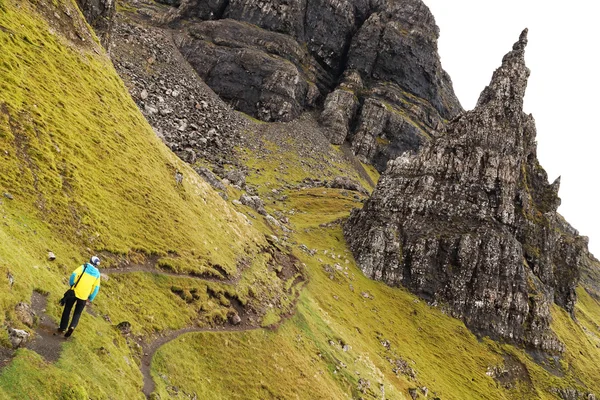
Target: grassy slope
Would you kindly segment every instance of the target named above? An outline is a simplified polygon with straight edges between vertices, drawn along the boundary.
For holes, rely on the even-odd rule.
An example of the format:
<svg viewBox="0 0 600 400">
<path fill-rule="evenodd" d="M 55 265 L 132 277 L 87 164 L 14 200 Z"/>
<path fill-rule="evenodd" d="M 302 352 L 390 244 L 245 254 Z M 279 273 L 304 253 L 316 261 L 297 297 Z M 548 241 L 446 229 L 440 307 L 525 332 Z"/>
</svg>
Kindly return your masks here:
<svg viewBox="0 0 600 400">
<path fill-rule="evenodd" d="M 103 251 L 118 254 L 133 261 L 155 255 L 184 269 L 210 272 L 214 264 L 233 274 L 242 256 L 253 266 L 240 287 L 224 288 L 248 302 L 248 288 L 253 285 L 255 297 L 277 296 L 281 289 L 272 274 L 266 273 L 267 258 L 259 253 L 259 246 L 267 246 L 263 235 L 251 226 L 159 141 L 130 98 L 108 59 L 91 39 L 84 48 L 64 38 L 74 36 L 60 26 L 85 26 L 73 1 L 34 1 L 0 0 L 0 308 L 0 324 L 26 329 L 13 312 L 16 303 L 29 300 L 34 289 L 49 292 L 48 313 L 58 319 L 60 310 L 55 303 L 65 290 L 66 276 L 93 252 Z M 141 398 L 142 377 L 138 369 L 139 355 L 118 333 L 113 324 L 126 320 L 132 322 L 134 334 L 146 335 L 169 328 L 174 329 L 224 318 L 229 306 L 205 295 L 188 305 L 171 291 L 171 286 L 196 287 L 206 294 L 206 284 L 178 279 L 137 274 L 112 278 L 104 283 L 95 305 L 97 317 L 84 313 L 77 335 L 64 345 L 60 360 L 54 365 L 47 364 L 35 353 L 21 348 L 11 364 L 0 373 L 0 398 Z M 48 23 L 39 10 L 47 10 L 51 18 L 63 19 Z M 49 249 L 59 257 L 52 264 L 46 260 Z M 177 170 L 183 174 L 183 184 L 178 184 L 174 178 Z M 1 329 L 0 342 L 7 344 L 6 329 Z M 9 276 L 14 277 L 14 285 L 9 284 Z"/>
<path fill-rule="evenodd" d="M 408 389 L 427 386 L 430 398 L 453 399 L 555 398 L 554 388 L 573 387 L 585 392 L 585 386 L 598 394 L 600 387 L 599 356 L 600 304 L 580 289 L 577 311 L 578 324 L 561 309 L 555 306 L 553 327 L 568 349 L 554 370 L 546 359 L 547 370 L 538 364 L 523 350 L 486 339 L 478 341 L 461 322 L 447 316 L 441 309 L 429 306 L 402 289 L 391 288 L 365 278 L 355 264 L 346 246 L 339 224 L 331 223 L 347 216 L 351 208 L 361 206 L 353 197 L 335 189 L 286 190 L 287 199 L 283 202 L 271 202 L 269 209 L 281 211 L 291 219 L 295 232 L 290 240 L 297 245 L 303 244 L 318 252 L 313 257 L 299 249 L 294 252 L 307 266 L 310 281 L 301 295 L 296 315 L 275 331 L 258 331 L 243 333 L 211 333 L 189 334 L 163 347 L 157 354 L 153 367 L 160 395 L 181 398 L 193 392 L 206 399 L 299 398 L 382 398 L 382 385 L 387 399 L 409 399 Z M 266 182 L 272 164 L 279 165 L 281 158 L 288 160 L 287 170 L 293 170 L 293 158 L 279 153 L 271 162 L 269 157 L 262 159 L 262 166 L 254 159 L 252 166 L 264 172 L 250 177 L 249 182 L 275 189 L 277 182 Z M 394 373 L 394 361 L 403 358 L 417 372 L 414 379 L 402 373 Z M 517 371 L 513 377 L 501 383 L 489 376 L 488 371 L 495 367 L 500 371 Z M 369 382 L 369 387 L 360 383 L 360 378 Z M 389 340 L 389 349 L 381 344 Z M 344 351 L 343 344 L 351 346 Z"/>
<path fill-rule="evenodd" d="M 240 253 L 253 254 L 263 235 L 274 233 L 258 219 L 251 228 L 209 188 L 162 146 L 139 114 L 107 60 L 91 50 L 76 49 L 53 33 L 28 3 L 0 0 L 0 26 L 18 33 L 11 35 L 0 28 L 0 157 L 0 189 L 16 197 L 11 201 L 2 197 L 0 215 L 0 290 L 1 323 L 22 327 L 12 312 L 15 302 L 27 301 L 35 288 L 51 292 L 48 312 L 56 317 L 59 311 L 55 301 L 64 289 L 63 277 L 87 254 L 86 247 L 125 254 L 153 253 L 166 257 L 178 253 L 178 260 L 168 260 L 187 269 L 209 269 L 213 263 L 233 272 Z M 160 395 L 181 398 L 194 392 L 201 398 L 381 398 L 381 383 L 387 398 L 408 398 L 407 389 L 427 385 L 430 395 L 446 399 L 489 398 L 552 398 L 548 388 L 583 384 L 599 392 L 598 352 L 600 305 L 581 290 L 577 324 L 560 310 L 554 309 L 556 333 L 569 347 L 561 364 L 567 375 L 561 380 L 536 364 L 521 350 L 473 337 L 461 323 L 407 293 L 364 278 L 347 251 L 339 225 L 319 226 L 346 216 L 351 208 L 360 205 L 354 198 L 333 189 L 287 190 L 287 201 L 268 205 L 287 214 L 296 229 L 291 241 L 319 251 L 313 257 L 297 249 L 295 254 L 306 264 L 310 280 L 299 301 L 297 314 L 276 331 L 260 330 L 243 333 L 188 334 L 160 349 L 152 367 Z M 78 335 L 65 345 L 61 359 L 51 366 L 29 350 L 20 350 L 11 364 L 0 373 L 0 398 L 140 398 L 141 377 L 136 363 L 139 356 L 101 315 L 106 315 L 114 322 L 131 321 L 136 335 L 195 324 L 199 309 L 208 316 L 224 312 L 224 306 L 205 296 L 189 305 L 169 291 L 171 286 L 205 289 L 208 283 L 138 274 L 111 278 L 104 286 L 96 304 L 98 318 L 84 313 Z M 296 183 L 309 174 L 295 159 L 272 150 L 277 159 L 252 160 L 252 167 L 264 172 L 249 179 L 265 194 L 282 184 L 271 180 L 283 158 Z M 237 288 L 221 287 L 222 291 L 233 290 L 245 301 L 251 288 L 267 292 L 280 290 L 264 269 L 265 259 L 257 256 Z M 502 365 L 506 353 L 525 364 L 532 385 L 517 381 L 507 390 L 485 374 L 490 366 Z M 402 358 L 416 371 L 416 379 L 392 371 L 392 363 Z M 60 256 L 54 264 L 44 260 L 49 248 Z M 182 187 L 174 183 L 175 170 L 185 174 Z M 9 290 L 8 273 L 16 279 Z M 277 321 L 277 311 L 268 316 Z"/>
</svg>

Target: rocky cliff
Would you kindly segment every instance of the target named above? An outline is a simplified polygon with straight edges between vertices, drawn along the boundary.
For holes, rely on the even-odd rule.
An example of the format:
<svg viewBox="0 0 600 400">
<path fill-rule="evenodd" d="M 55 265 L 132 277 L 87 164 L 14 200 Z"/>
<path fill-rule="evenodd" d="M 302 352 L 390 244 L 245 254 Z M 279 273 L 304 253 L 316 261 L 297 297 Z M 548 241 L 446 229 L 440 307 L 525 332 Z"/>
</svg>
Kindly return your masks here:
<svg viewBox="0 0 600 400">
<path fill-rule="evenodd" d="M 77 0 L 77 3 L 89 24 L 93 27 L 102 45 L 107 49 L 109 49 L 114 18 L 116 11 L 116 0 Z"/>
<path fill-rule="evenodd" d="M 358 262 L 366 275 L 393 285 L 404 285 L 417 294 L 431 301 L 444 303 L 474 331 L 548 351 L 561 351 L 563 347 L 550 330 L 550 306 L 554 302 L 572 313 L 576 297 L 575 291 L 582 257 L 587 255 L 587 242 L 557 214 L 559 180 L 549 185 L 546 173 L 537 160 L 534 119 L 523 113 L 522 106 L 529 72 L 523 60 L 528 31 L 524 31 L 481 95 L 476 108 L 439 127 L 440 134 L 421 149 L 416 156 L 404 155 L 390 162 L 373 195 L 362 210 L 355 210 L 345 226 L 345 235 Z"/>
<path fill-rule="evenodd" d="M 375 164 L 382 171 L 388 161 L 407 151 L 414 151 L 431 136 L 442 122 L 457 115 L 462 109 L 453 91 L 451 80 L 443 70 L 437 52 L 438 29 L 428 8 L 419 0 L 374 0 L 370 1 L 326 0 L 265 1 L 249 0 L 185 0 L 161 19 L 180 29 L 176 42 L 182 53 L 213 90 L 237 109 L 265 121 L 287 121 L 297 118 L 303 111 L 315 108 L 322 110 L 321 122 L 332 144 L 351 143 L 353 150 L 363 161 Z"/>
</svg>

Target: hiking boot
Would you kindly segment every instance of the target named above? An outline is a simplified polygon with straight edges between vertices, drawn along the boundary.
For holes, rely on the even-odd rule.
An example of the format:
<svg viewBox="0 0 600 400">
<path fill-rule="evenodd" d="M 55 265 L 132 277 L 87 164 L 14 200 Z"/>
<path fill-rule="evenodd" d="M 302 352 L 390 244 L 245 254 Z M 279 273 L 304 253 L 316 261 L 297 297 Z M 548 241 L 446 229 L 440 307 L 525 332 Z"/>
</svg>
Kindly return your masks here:
<svg viewBox="0 0 600 400">
<path fill-rule="evenodd" d="M 63 335 L 67 338 L 71 336 L 74 330 L 74 328 L 69 328 L 65 334 Z"/>
</svg>

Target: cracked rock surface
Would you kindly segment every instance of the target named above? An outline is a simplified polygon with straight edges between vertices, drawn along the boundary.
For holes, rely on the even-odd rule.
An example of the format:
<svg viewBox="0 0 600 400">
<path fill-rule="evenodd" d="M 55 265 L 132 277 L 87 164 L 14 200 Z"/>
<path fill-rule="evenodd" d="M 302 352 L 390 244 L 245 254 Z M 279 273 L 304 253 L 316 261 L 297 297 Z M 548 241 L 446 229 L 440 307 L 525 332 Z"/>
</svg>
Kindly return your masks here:
<svg viewBox="0 0 600 400">
<path fill-rule="evenodd" d="M 442 68 L 437 51 L 438 28 L 430 11 L 420 0 L 293 0 L 289 1 L 273 0 L 183 0 L 179 8 L 174 8 L 159 19 L 182 30 L 176 45 L 212 89 L 235 108 L 265 121 L 289 121 L 298 117 L 302 112 L 325 104 L 320 120 L 333 144 L 350 142 L 354 153 L 364 162 L 372 163 L 382 172 L 388 161 L 406 152 L 414 152 L 434 133 L 442 122 L 457 115 L 462 109 L 453 91 L 451 80 Z"/>
<path fill-rule="evenodd" d="M 549 184 L 546 173 L 537 160 L 534 119 L 521 111 L 529 72 L 523 58 L 528 35 L 525 30 L 483 92 L 475 109 L 460 115 L 442 127 L 445 133 L 427 142 L 415 156 L 406 154 L 390 162 L 375 191 L 362 210 L 355 210 L 345 225 L 345 235 L 358 263 L 366 275 L 391 285 L 403 285 L 424 298 L 447 305 L 452 314 L 463 319 L 474 332 L 519 343 L 548 352 L 561 352 L 564 347 L 550 329 L 550 307 L 553 302 L 573 313 L 581 262 L 588 256 L 587 239 L 582 237 L 557 213 L 559 181 Z"/>
</svg>

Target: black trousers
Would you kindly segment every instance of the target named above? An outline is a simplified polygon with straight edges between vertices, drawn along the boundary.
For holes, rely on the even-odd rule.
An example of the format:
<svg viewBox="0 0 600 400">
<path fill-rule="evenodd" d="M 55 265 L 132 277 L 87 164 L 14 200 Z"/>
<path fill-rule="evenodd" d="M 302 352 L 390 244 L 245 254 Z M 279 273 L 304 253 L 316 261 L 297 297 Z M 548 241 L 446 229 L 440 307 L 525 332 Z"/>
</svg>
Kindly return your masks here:
<svg viewBox="0 0 600 400">
<path fill-rule="evenodd" d="M 65 331 L 69 325 L 69 327 L 73 329 L 77 326 L 81 315 L 86 305 L 86 300 L 82 300 L 77 298 L 72 298 L 67 300 L 63 311 L 59 329 L 62 331 Z M 74 304 L 76 304 L 74 313 L 71 322 L 70 327 L 69 324 L 70 315 Z"/>
</svg>

